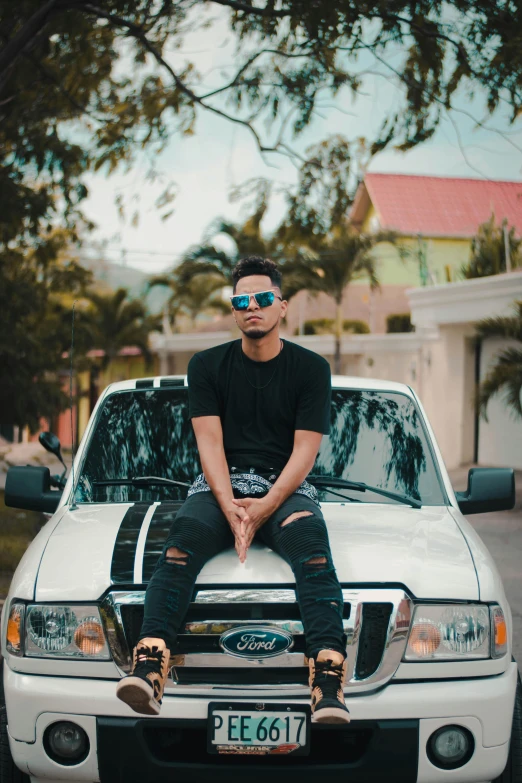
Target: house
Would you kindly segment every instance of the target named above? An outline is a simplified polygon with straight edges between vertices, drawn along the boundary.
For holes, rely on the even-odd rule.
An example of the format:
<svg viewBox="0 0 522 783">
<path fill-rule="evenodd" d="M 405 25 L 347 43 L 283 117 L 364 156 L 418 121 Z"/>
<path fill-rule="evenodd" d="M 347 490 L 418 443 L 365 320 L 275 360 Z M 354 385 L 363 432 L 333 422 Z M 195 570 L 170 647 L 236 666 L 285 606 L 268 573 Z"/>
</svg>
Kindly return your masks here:
<svg viewBox="0 0 522 783">
<path fill-rule="evenodd" d="M 363 232 L 370 233 L 379 230 L 393 230 L 403 237 L 411 255 L 406 263 L 401 262 L 383 245 L 374 251 L 381 260 L 379 274 L 383 286 L 390 285 L 419 286 L 455 281 L 459 276 L 460 267 L 469 260 L 471 241 L 479 226 L 494 213 L 498 223 L 507 218 L 509 226 L 514 226 L 518 235 L 522 236 L 522 182 L 482 180 L 478 179 L 377 173 L 367 173 L 358 189 L 350 215 L 352 222 Z"/>
</svg>

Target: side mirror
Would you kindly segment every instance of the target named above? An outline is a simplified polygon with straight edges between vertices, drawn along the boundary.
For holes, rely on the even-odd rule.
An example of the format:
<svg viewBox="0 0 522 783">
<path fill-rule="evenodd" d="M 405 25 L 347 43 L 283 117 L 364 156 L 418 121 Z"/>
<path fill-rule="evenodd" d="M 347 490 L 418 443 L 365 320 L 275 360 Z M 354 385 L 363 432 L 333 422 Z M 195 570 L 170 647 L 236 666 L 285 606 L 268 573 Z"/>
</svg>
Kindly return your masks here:
<svg viewBox="0 0 522 783">
<path fill-rule="evenodd" d="M 59 438 L 51 432 L 40 432 L 38 439 L 40 444 L 48 451 L 56 456 L 65 467 L 65 465 L 61 453 L 61 446 Z"/>
<path fill-rule="evenodd" d="M 468 487 L 466 492 L 455 492 L 461 512 L 466 515 L 470 514 L 496 511 L 509 510 L 514 507 L 516 499 L 514 469 L 494 468 L 471 468 L 468 475 Z"/>
<path fill-rule="evenodd" d="M 58 506 L 62 493 L 50 490 L 50 472 L 48 467 L 24 466 L 11 467 L 7 472 L 5 488 L 5 497 L 4 501 L 6 506 L 49 513 L 54 513 Z"/>
</svg>

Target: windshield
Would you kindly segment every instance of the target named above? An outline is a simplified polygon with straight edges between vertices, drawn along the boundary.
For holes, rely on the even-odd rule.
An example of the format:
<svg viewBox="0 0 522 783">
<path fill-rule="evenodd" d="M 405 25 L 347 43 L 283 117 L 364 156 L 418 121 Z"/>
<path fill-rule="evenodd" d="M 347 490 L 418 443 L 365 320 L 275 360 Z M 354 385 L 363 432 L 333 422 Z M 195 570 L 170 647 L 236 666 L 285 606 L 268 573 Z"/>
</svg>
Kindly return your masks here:
<svg viewBox="0 0 522 783">
<path fill-rule="evenodd" d="M 86 450 L 76 490 L 76 502 L 115 502 L 169 500 L 184 500 L 187 493 L 186 486 L 144 483 L 140 485 L 107 484 L 111 480 L 119 481 L 143 477 L 153 477 L 191 483 L 201 470 L 193 431 L 188 415 L 188 396 L 186 387 L 116 392 L 109 396 L 100 408 Z M 331 430 L 329 436 L 324 436 L 312 474 L 345 479 L 384 489 L 419 500 L 424 505 L 443 505 L 446 500 L 427 436 L 414 401 L 404 393 L 338 389 L 332 391 Z M 323 478 L 318 491 L 321 502 L 358 502 L 395 503 L 394 500 L 368 490 L 363 493 L 326 485 Z"/>
</svg>

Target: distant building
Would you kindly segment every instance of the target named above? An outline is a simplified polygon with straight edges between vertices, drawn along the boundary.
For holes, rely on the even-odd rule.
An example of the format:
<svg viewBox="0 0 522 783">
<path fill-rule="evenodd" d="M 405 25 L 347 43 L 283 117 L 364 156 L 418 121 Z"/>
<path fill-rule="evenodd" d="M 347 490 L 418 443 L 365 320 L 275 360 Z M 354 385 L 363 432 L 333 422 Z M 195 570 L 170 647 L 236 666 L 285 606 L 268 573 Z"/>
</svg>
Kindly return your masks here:
<svg viewBox="0 0 522 783">
<path fill-rule="evenodd" d="M 378 247 L 375 252 L 381 261 L 379 275 L 382 285 L 397 285 L 414 286 L 455 281 L 462 265 L 469 260 L 471 241 L 479 226 L 494 213 L 499 225 L 506 217 L 510 226 L 515 226 L 518 235 L 522 235 L 522 182 L 378 173 L 367 173 L 359 187 L 351 212 L 351 220 L 364 234 L 380 230 L 395 230 L 404 239 L 411 252 L 410 260 L 403 264 L 386 246 Z"/>
</svg>

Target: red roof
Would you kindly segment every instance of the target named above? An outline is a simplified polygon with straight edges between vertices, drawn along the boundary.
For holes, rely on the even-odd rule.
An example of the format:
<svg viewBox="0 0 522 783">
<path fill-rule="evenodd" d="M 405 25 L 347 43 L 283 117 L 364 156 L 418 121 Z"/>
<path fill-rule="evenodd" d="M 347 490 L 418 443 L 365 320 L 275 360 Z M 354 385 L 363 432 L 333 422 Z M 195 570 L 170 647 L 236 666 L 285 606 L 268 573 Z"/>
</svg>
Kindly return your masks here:
<svg viewBox="0 0 522 783">
<path fill-rule="evenodd" d="M 506 217 L 510 226 L 515 225 L 518 234 L 522 236 L 522 182 L 506 181 L 492 181 L 468 178 L 457 178 L 377 173 L 368 173 L 358 190 L 351 215 L 355 224 L 361 224 L 368 210 L 370 199 L 378 215 L 382 229 L 393 229 L 405 235 L 441 236 L 466 238 L 475 235 L 479 225 L 487 220 L 494 211 L 498 224 Z"/>
</svg>

